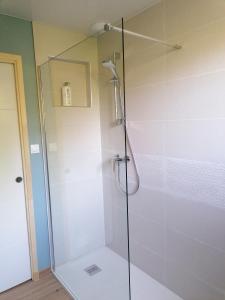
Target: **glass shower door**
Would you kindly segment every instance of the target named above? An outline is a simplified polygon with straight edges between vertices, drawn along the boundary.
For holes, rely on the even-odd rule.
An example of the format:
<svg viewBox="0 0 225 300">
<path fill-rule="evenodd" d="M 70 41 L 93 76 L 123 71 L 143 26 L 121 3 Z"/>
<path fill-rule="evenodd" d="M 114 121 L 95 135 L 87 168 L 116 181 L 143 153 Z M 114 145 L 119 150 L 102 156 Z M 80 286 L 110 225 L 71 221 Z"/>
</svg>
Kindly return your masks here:
<svg viewBox="0 0 225 300">
<path fill-rule="evenodd" d="M 49 207 L 51 226 L 52 269 L 55 275 L 75 299 L 84 300 L 96 299 L 101 300 L 130 300 L 128 229 L 128 217 L 126 173 L 127 155 L 125 146 L 123 80 L 123 46 L 121 33 L 107 32 L 101 35 L 87 38 L 41 66 L 43 120 L 45 132 L 49 189 Z M 111 62 L 115 68 L 118 78 L 111 71 L 104 63 Z M 106 41 L 107 47 L 102 46 Z"/>
<path fill-rule="evenodd" d="M 224 12 L 225 6 L 224 1 L 188 1 L 165 0 L 156 2 L 150 7 L 126 22 L 125 29 L 139 34 L 139 36 L 125 34 L 126 94 L 128 133 L 131 140 L 140 176 L 140 187 L 137 193 L 129 198 L 130 243 L 132 300 L 140 299 L 169 300 L 225 300 L 225 212 L 224 208 L 225 180 L 225 89 L 224 81 L 225 72 L 225 45 L 223 39 L 225 28 Z M 171 44 L 181 44 L 182 48 L 170 47 L 144 39 L 143 35 L 161 40 Z M 133 291 L 140 296 L 133 298 Z"/>
</svg>

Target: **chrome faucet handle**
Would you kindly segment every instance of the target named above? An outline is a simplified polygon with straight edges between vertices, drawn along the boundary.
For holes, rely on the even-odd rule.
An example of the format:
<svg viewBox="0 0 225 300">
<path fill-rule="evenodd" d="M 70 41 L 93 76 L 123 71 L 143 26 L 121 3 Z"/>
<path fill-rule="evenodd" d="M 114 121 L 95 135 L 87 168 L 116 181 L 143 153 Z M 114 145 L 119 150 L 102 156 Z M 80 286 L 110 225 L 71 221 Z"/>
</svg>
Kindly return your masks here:
<svg viewBox="0 0 225 300">
<path fill-rule="evenodd" d="M 129 162 L 130 161 L 130 157 L 127 155 L 123 157 L 119 157 L 121 156 L 118 154 L 114 156 L 113 160 L 116 162 L 125 162 L 125 161 Z"/>
</svg>

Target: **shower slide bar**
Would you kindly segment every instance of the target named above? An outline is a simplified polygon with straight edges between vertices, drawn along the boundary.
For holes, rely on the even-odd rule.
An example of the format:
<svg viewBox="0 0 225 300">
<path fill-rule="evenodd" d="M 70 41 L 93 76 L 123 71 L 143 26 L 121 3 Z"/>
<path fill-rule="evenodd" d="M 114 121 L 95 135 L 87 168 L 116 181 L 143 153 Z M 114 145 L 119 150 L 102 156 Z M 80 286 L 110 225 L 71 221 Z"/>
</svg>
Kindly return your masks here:
<svg viewBox="0 0 225 300">
<path fill-rule="evenodd" d="M 147 40 L 157 43 L 158 43 L 165 46 L 176 49 L 181 49 L 182 47 L 181 45 L 177 44 L 171 44 L 166 42 L 159 39 L 153 38 L 149 36 L 144 35 L 127 30 L 124 30 L 124 33 L 130 35 Z M 118 27 L 113 26 L 109 23 L 104 25 L 104 29 L 105 31 L 109 31 L 114 30 L 112 31 L 122 32 L 122 29 Z"/>
</svg>

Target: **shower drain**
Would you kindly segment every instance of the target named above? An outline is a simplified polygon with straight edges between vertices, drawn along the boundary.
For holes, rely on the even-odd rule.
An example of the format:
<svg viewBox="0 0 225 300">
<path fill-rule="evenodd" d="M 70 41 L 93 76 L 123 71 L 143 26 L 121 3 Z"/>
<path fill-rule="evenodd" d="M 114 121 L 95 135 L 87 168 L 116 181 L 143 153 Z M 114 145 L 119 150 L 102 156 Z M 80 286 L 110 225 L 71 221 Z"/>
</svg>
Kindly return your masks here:
<svg viewBox="0 0 225 300">
<path fill-rule="evenodd" d="M 87 273 L 88 273 L 89 276 L 91 276 L 95 275 L 100 272 L 102 271 L 102 269 L 96 265 L 92 265 L 88 267 L 83 270 Z"/>
</svg>

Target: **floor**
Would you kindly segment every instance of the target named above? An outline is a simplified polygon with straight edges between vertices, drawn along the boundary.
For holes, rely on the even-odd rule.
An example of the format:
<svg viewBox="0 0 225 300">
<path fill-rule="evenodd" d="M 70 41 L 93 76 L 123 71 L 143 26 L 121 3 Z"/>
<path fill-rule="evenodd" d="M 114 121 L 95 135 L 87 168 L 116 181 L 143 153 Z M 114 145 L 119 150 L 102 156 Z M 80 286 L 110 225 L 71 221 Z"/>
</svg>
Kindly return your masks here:
<svg viewBox="0 0 225 300">
<path fill-rule="evenodd" d="M 128 266 L 127 261 L 108 248 L 104 247 L 86 256 L 82 257 L 77 260 L 60 266 L 56 268 L 56 275 L 60 280 L 74 296 L 77 300 L 88 300 L 92 299 L 105 300 L 129 300 Z M 182 299 L 142 271 L 133 265 L 131 265 L 131 272 L 132 300 L 182 300 Z M 91 277 L 85 270 L 85 269 L 96 264 L 101 270 L 93 275 Z"/>
<path fill-rule="evenodd" d="M 0 294 L 0 300 L 72 300 L 72 299 L 62 286 L 55 278 L 51 273 L 47 273 L 42 275 L 40 280 L 36 282 L 29 281 L 14 288 L 4 293 Z"/>
</svg>

